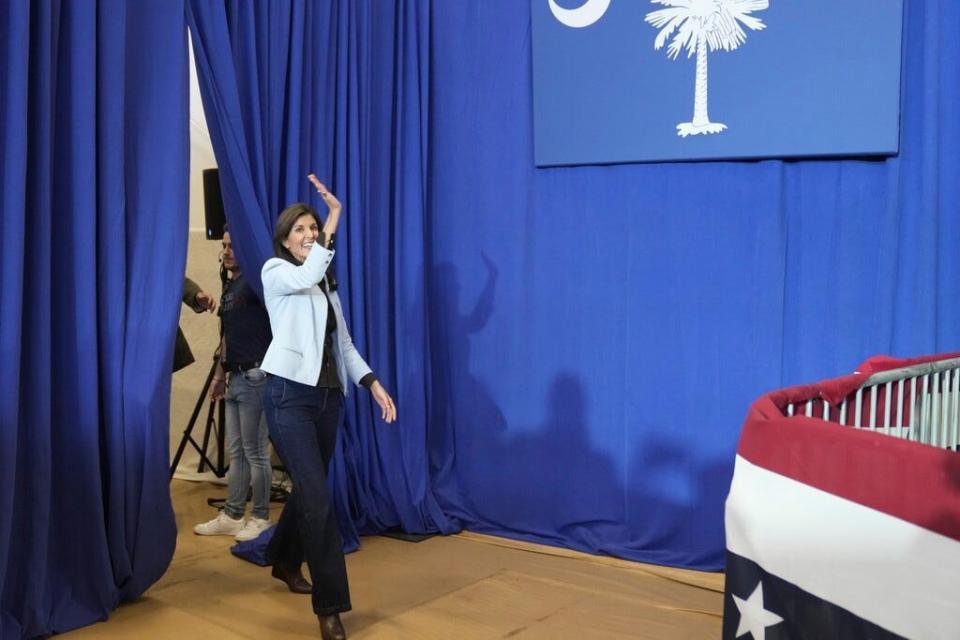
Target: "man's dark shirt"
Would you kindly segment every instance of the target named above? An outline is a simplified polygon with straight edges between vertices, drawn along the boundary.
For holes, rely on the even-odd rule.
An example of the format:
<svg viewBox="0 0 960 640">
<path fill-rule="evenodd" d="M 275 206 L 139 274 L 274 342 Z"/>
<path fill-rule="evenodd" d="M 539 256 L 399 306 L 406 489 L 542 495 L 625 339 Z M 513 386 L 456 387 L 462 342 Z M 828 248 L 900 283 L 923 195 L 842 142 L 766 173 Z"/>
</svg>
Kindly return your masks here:
<svg viewBox="0 0 960 640">
<path fill-rule="evenodd" d="M 269 317 L 264 306 L 242 274 L 226 283 L 223 293 L 219 312 L 222 319 L 226 348 L 225 363 L 229 365 L 251 365 L 262 360 L 272 338 Z"/>
</svg>

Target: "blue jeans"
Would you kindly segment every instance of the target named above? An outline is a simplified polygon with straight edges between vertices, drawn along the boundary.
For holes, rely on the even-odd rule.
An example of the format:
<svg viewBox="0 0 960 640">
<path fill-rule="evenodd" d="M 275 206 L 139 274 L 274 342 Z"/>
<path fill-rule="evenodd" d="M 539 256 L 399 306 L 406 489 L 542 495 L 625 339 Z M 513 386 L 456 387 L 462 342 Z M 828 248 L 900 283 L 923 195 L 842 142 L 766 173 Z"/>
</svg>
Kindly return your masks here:
<svg viewBox="0 0 960 640">
<path fill-rule="evenodd" d="M 267 550 L 267 557 L 276 566 L 289 570 L 299 569 L 305 557 L 313 586 L 312 597 L 314 613 L 323 615 L 347 611 L 351 608 L 342 540 L 335 515 L 328 483 L 329 463 L 334 451 L 338 429 L 344 413 L 344 398 L 341 390 L 310 386 L 271 375 L 263 393 L 263 404 L 272 441 L 290 476 L 292 488 Z"/>
<path fill-rule="evenodd" d="M 229 455 L 228 492 L 224 510 L 229 517 L 236 518 L 244 517 L 248 488 L 252 486 L 252 517 L 268 520 L 271 479 L 272 472 L 268 452 L 268 431 L 262 407 L 261 392 L 267 381 L 267 374 L 259 369 L 251 369 L 241 373 L 230 372 L 225 397 L 225 437 L 227 451 Z"/>
</svg>

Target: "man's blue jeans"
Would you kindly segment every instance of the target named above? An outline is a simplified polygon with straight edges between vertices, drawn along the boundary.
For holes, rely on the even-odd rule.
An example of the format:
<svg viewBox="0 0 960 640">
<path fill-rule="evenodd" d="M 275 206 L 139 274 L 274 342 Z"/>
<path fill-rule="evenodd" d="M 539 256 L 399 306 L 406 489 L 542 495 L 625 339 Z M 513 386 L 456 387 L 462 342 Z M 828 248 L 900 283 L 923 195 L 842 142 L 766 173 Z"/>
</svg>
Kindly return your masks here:
<svg viewBox="0 0 960 640">
<path fill-rule="evenodd" d="M 262 407 L 261 392 L 267 381 L 267 374 L 258 368 L 238 373 L 230 372 L 225 397 L 225 442 L 230 461 L 228 475 L 228 494 L 224 509 L 227 515 L 235 519 L 244 517 L 248 488 L 252 487 L 252 517 L 269 520 L 269 503 L 272 472 L 268 452 L 268 431 Z"/>
<path fill-rule="evenodd" d="M 263 404 L 272 441 L 291 478 L 292 489 L 267 549 L 267 556 L 273 564 L 288 571 L 298 569 L 306 557 L 313 587 L 312 595 L 314 612 L 319 616 L 347 611 L 351 608 L 342 540 L 336 519 L 328 483 L 328 471 L 344 409 L 344 397 L 340 390 L 305 385 L 277 376 L 270 376 L 263 394 Z"/>
</svg>

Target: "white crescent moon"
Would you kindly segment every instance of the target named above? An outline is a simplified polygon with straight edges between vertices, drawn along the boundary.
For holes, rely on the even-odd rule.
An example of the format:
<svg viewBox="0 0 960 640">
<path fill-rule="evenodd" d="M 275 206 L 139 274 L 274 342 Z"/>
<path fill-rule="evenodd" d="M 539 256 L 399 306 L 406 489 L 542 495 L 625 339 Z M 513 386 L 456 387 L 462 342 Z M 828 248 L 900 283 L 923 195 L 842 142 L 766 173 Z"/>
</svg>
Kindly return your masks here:
<svg viewBox="0 0 960 640">
<path fill-rule="evenodd" d="M 566 9 L 558 5 L 555 0 L 548 0 L 551 11 L 558 21 L 569 27 L 576 28 L 580 28 L 588 26 L 596 22 L 602 17 L 609 7 L 610 0 L 587 0 L 579 8 L 573 9 Z"/>
</svg>

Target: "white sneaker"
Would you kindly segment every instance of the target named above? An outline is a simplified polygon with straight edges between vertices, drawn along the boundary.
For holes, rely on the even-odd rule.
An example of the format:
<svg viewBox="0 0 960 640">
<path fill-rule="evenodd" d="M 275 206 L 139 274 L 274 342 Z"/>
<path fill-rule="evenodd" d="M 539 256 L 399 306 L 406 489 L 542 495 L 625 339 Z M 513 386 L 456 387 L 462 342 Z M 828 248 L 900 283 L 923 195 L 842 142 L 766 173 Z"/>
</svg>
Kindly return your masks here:
<svg viewBox="0 0 960 640">
<path fill-rule="evenodd" d="M 200 535 L 235 535 L 243 528 L 245 523 L 243 518 L 235 519 L 227 515 L 224 511 L 220 511 L 217 517 L 207 522 L 196 525 L 193 529 L 195 534 Z"/>
<path fill-rule="evenodd" d="M 256 538 L 273 524 L 269 519 L 263 519 L 251 517 L 235 535 L 235 540 L 239 542 L 251 540 Z"/>
</svg>

